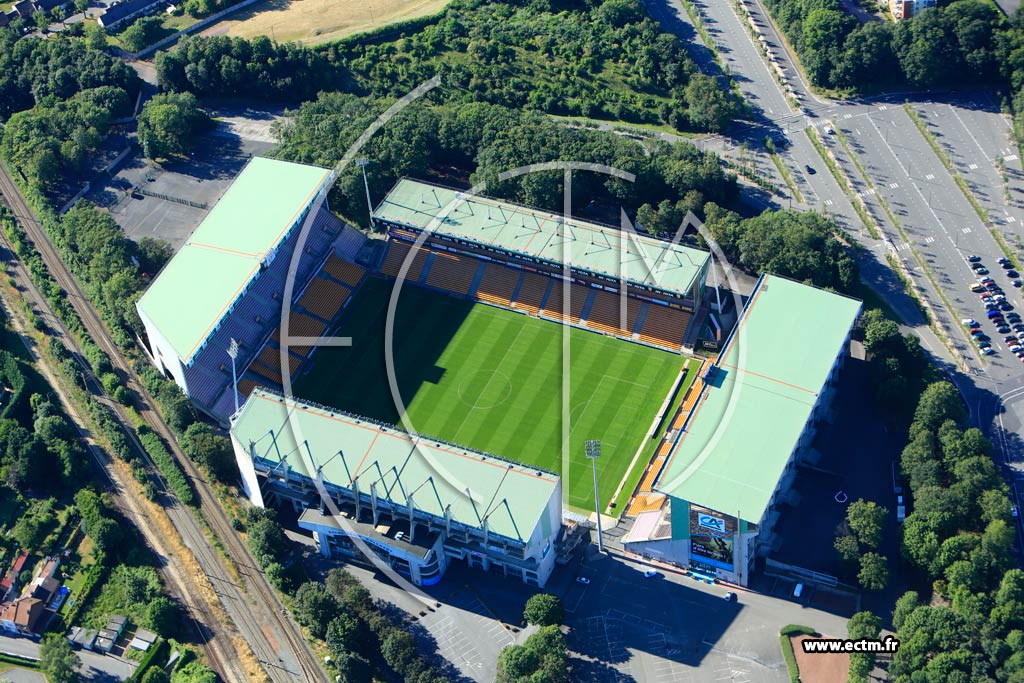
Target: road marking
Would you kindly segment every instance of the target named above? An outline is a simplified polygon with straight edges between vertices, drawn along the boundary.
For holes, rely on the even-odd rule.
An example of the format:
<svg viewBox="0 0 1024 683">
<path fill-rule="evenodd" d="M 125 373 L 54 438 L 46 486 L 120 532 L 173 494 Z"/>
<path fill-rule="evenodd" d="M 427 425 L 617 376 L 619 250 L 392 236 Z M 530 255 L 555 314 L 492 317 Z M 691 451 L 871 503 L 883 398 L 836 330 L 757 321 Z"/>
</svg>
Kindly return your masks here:
<svg viewBox="0 0 1024 683">
<path fill-rule="evenodd" d="M 1008 216 L 1007 218 L 1007 222 L 1009 223 L 1013 223 L 1016 222 L 1017 219 L 1013 216 Z"/>
<path fill-rule="evenodd" d="M 1015 154 L 1011 154 L 1011 155 L 1005 157 L 1004 160 L 1007 161 L 1013 161 L 1017 159 L 1019 155 Z"/>
<path fill-rule="evenodd" d="M 844 115 L 844 119 L 848 119 L 852 118 L 852 114 L 847 113 L 847 114 Z"/>
<path fill-rule="evenodd" d="M 970 227 L 964 227 L 966 228 L 962 228 L 962 232 L 965 234 L 972 232 Z"/>
<path fill-rule="evenodd" d="M 925 177 L 926 180 L 932 180 L 935 178 L 934 174 L 927 174 Z"/>
<path fill-rule="evenodd" d="M 888 109 L 888 106 L 886 105 L 880 105 L 878 108 L 879 111 L 884 111 Z"/>
<path fill-rule="evenodd" d="M 930 244 L 936 240 L 933 236 L 929 236 L 925 238 L 924 243 L 926 244 Z"/>
<path fill-rule="evenodd" d="M 834 202 L 830 199 L 826 199 L 823 203 L 827 206 L 831 206 L 833 203 Z"/>
<path fill-rule="evenodd" d="M 968 167 L 970 170 L 974 170 L 978 168 L 978 165 L 974 163 L 970 163 Z"/>
<path fill-rule="evenodd" d="M 898 183 L 894 182 L 890 183 L 889 184 L 889 188 L 894 189 L 898 188 L 899 187 Z"/>
</svg>

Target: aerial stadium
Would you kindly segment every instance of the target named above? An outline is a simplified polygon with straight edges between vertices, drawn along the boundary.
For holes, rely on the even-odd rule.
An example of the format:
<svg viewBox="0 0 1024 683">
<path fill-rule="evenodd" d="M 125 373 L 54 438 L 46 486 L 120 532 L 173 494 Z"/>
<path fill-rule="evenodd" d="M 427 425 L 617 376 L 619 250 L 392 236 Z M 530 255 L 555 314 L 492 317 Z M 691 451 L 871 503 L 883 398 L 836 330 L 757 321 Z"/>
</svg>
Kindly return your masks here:
<svg viewBox="0 0 1024 683">
<path fill-rule="evenodd" d="M 255 158 L 138 301 L 152 362 L 209 417 L 229 429 L 246 493 L 256 505 L 290 504 L 324 555 L 358 559 L 362 545 L 419 586 L 438 582 L 453 559 L 543 587 L 557 563 L 568 561 L 596 507 L 606 517 L 636 520 L 629 538 L 638 553 L 739 576 L 733 557 L 728 571 L 700 559 L 736 545 L 733 537 L 765 539 L 771 497 L 703 495 L 723 488 L 714 477 L 690 491 L 691 468 L 722 414 L 715 403 L 743 393 L 728 387 L 762 375 L 806 388 L 826 401 L 818 375 L 791 378 L 770 362 L 737 380 L 735 330 L 717 360 L 696 358 L 692 349 L 708 308 L 705 299 L 709 252 L 411 179 L 401 179 L 371 213 L 379 234 L 370 239 L 329 213 L 326 196 L 334 175 L 326 169 Z M 832 294 L 778 278 L 763 278 L 741 317 L 739 337 L 771 354 L 770 324 L 756 321 L 808 306 L 833 307 Z M 831 369 L 839 364 L 859 305 L 844 299 L 842 310 L 807 342 Z M 760 486 L 785 483 L 786 461 L 774 451 L 763 460 L 756 453 L 741 464 L 758 472 Z M 683 531 L 677 521 L 702 508 L 728 519 L 715 539 Z M 787 418 L 784 439 L 791 454 L 808 438 L 813 408 Z M 286 279 L 295 261 L 288 334 L 280 334 Z M 757 443 L 770 422 L 761 418 L 731 429 Z M 583 444 L 599 439 L 601 458 L 589 461 Z M 735 467 L 733 456 L 711 456 L 710 467 Z M 737 448 L 736 437 L 714 447 L 716 453 Z M 740 413 L 756 413 L 758 399 L 748 398 Z M 324 337 L 349 337 L 350 346 L 325 343 Z M 656 536 L 675 513 L 669 538 Z M 794 288 L 781 305 L 773 292 Z"/>
</svg>

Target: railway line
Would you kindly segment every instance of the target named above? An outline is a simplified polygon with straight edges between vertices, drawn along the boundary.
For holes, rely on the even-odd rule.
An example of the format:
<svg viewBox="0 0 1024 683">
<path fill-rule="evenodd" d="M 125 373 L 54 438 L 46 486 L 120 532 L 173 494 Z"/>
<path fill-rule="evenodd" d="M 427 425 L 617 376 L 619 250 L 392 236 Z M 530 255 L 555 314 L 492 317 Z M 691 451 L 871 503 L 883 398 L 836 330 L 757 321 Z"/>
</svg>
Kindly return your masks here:
<svg viewBox="0 0 1024 683">
<path fill-rule="evenodd" d="M 172 523 L 214 588 L 223 607 L 273 683 L 291 683 L 295 681 L 327 681 L 328 677 L 297 626 L 256 564 L 249 550 L 230 526 L 230 521 L 204 479 L 181 449 L 131 365 L 113 341 L 105 325 L 62 260 L 5 167 L 0 164 L 0 193 L 23 227 L 55 280 L 64 290 L 91 338 L 108 356 L 137 398 L 135 406 L 143 421 L 162 437 L 192 482 L 200 501 L 200 509 L 210 529 L 222 542 L 226 553 L 237 569 L 242 582 L 237 583 L 228 573 L 193 513 L 175 499 L 160 477 L 163 493 L 172 500 L 165 508 Z M 52 311 L 48 303 L 29 281 L 38 308 L 50 318 L 45 322 L 58 331 L 73 352 L 82 358 L 81 351 L 74 339 Z M 211 659 L 220 664 L 221 672 L 226 681 L 246 680 L 236 652 L 228 654 L 221 646 Z M 148 455 L 138 442 L 125 409 L 113 400 L 106 400 L 135 446 L 148 461 Z M 199 612 L 216 637 L 227 629 L 212 629 L 218 620 L 209 608 Z M 104 396 L 102 386 L 87 372 L 93 394 Z"/>
</svg>

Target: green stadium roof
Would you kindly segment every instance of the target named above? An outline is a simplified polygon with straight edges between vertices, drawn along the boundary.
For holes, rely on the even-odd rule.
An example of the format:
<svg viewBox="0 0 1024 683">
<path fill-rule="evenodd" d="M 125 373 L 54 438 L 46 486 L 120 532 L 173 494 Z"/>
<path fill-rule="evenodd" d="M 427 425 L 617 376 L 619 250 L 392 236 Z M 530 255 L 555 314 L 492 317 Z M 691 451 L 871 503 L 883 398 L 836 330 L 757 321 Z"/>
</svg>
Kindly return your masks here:
<svg viewBox="0 0 1024 683">
<path fill-rule="evenodd" d="M 577 268 L 657 288 L 684 297 L 704 273 L 710 256 L 707 252 L 634 234 L 626 236 L 620 229 L 564 217 L 564 216 L 404 178 L 396 184 L 374 212 L 374 218 L 418 229 L 430 227 L 435 232 L 561 264 L 567 262 Z"/>
<path fill-rule="evenodd" d="M 398 428 L 292 399 L 287 399 L 258 388 L 249 397 L 232 426 L 232 435 L 246 448 L 253 443 L 257 457 L 272 468 L 284 458 L 291 472 L 313 479 L 320 466 L 324 481 L 348 489 L 354 477 L 358 477 L 361 494 L 369 494 L 371 483 L 376 483 L 377 496 L 405 507 L 407 494 L 412 494 L 415 508 L 443 520 L 448 505 L 454 522 L 481 529 L 486 518 L 489 531 L 514 540 L 528 541 L 558 484 L 557 475 L 421 436 L 414 439 Z M 310 451 L 297 445 L 305 441 Z"/>
<path fill-rule="evenodd" d="M 800 438 L 816 402 L 845 343 L 862 305 L 859 301 L 776 276 L 764 275 L 759 281 L 719 359 L 715 373 L 693 411 L 688 424 L 673 448 L 668 464 L 655 489 L 728 515 L 741 515 L 743 519 L 757 523 L 761 519 L 787 463 Z"/>
<path fill-rule="evenodd" d="M 261 264 L 280 242 L 288 230 L 332 175 L 330 170 L 254 156 L 182 247 L 163 269 L 137 303 L 139 312 L 155 325 L 170 343 L 182 361 L 188 363 L 216 327 L 225 313 L 257 273 Z"/>
</svg>

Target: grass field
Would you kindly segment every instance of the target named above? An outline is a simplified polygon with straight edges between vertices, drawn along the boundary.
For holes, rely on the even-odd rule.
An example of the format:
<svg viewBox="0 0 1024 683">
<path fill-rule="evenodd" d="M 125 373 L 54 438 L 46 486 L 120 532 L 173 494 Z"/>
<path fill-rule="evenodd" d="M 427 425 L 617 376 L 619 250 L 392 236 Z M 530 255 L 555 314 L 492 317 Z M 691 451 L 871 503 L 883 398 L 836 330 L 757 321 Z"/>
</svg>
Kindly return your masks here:
<svg viewBox="0 0 1024 683">
<path fill-rule="evenodd" d="M 340 2 L 336 0 L 265 0 L 242 10 L 205 32 L 209 34 L 223 34 L 248 38 L 260 35 L 270 36 L 279 41 L 296 41 L 308 44 L 314 44 L 338 40 L 344 37 L 394 23 L 437 13 L 445 7 L 447 0 L 368 0 L 364 2 Z"/>
<path fill-rule="evenodd" d="M 466 302 L 409 286 L 403 288 L 396 313 L 394 354 L 397 382 L 412 426 L 417 432 L 561 473 L 568 504 L 581 509 L 593 509 L 592 468 L 582 452 L 585 439 L 602 439 L 602 456 L 597 466 L 604 505 L 610 501 L 685 361 L 681 356 L 483 305 Z M 336 335 L 352 337 L 352 346 L 319 348 L 312 369 L 295 381 L 296 396 L 394 424 L 400 419 L 386 383 L 384 323 L 391 283 L 371 278 L 351 305 Z M 561 472 L 563 329 L 569 330 L 569 472 Z M 639 460 L 635 468 L 641 470 L 646 463 Z"/>
</svg>

